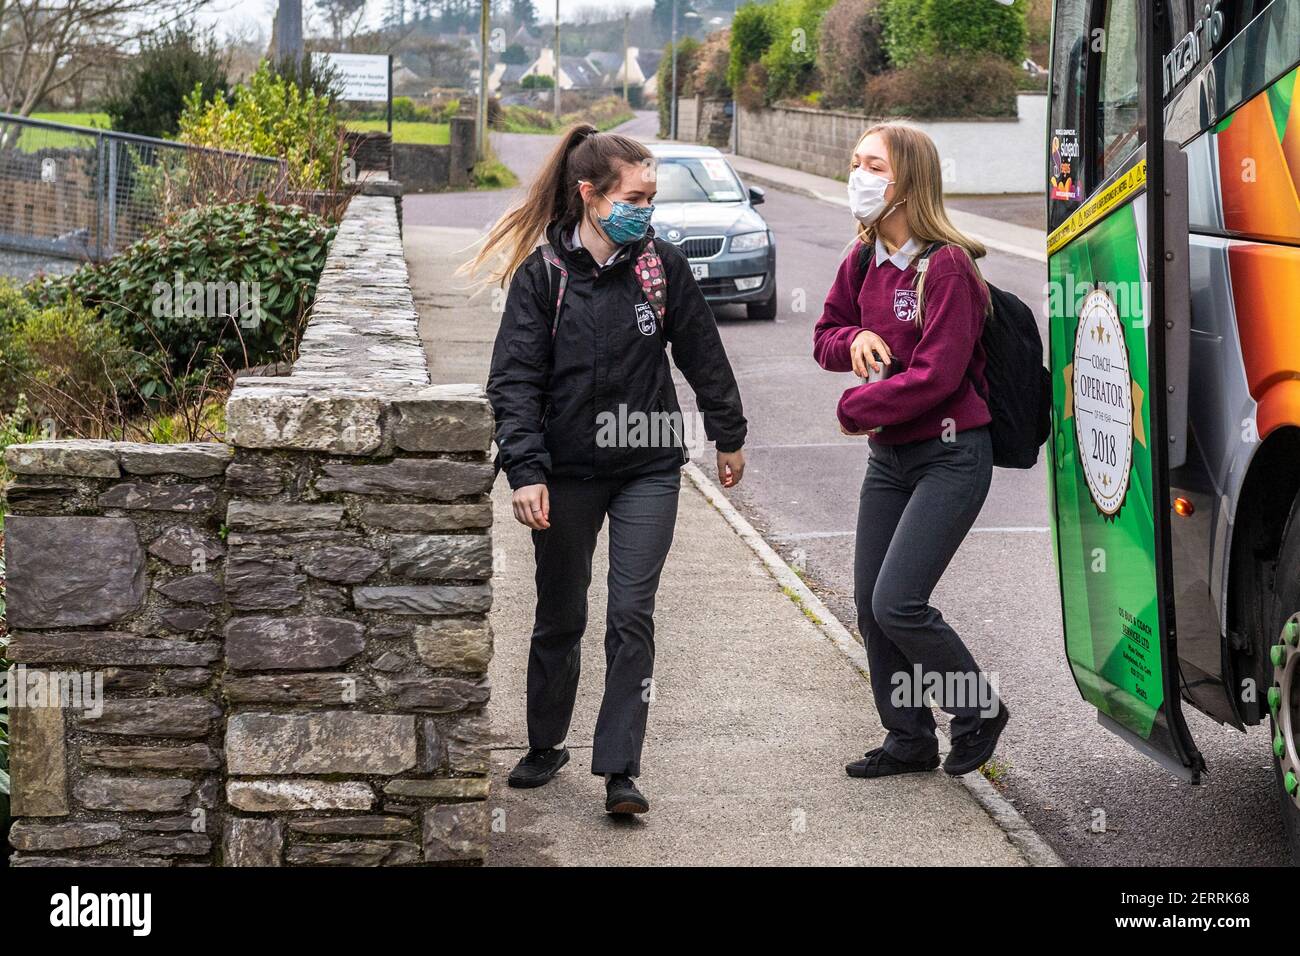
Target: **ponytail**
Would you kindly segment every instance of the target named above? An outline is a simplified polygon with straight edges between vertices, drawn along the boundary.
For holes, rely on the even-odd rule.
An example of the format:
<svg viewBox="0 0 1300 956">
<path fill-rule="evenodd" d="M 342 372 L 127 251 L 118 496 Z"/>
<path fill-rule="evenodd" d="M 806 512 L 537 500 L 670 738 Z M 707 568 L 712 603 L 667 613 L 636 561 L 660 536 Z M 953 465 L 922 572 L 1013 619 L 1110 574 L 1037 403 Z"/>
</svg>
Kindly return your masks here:
<svg viewBox="0 0 1300 956">
<path fill-rule="evenodd" d="M 569 229 L 578 222 L 584 208 L 578 181 L 589 181 L 600 191 L 607 191 L 619 181 L 624 164 L 653 164 L 653 159 L 648 149 L 639 141 L 614 133 L 601 133 L 591 124 L 578 124 L 568 130 L 546 160 L 522 201 L 508 211 L 492 226 L 474 258 L 459 269 L 461 273 L 478 274 L 488 265 L 487 281 L 504 286 L 537 245 L 553 221 Z"/>
</svg>

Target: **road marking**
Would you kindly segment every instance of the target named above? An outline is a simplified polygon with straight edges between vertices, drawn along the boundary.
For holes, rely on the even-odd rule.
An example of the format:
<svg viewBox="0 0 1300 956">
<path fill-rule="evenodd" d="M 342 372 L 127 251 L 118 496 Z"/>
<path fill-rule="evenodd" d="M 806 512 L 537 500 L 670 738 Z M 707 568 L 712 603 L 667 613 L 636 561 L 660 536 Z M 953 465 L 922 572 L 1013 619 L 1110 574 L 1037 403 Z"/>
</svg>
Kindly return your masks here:
<svg viewBox="0 0 1300 956">
<path fill-rule="evenodd" d="M 770 532 L 770 537 L 783 541 L 792 541 L 825 539 L 843 537 L 851 537 L 855 535 L 856 531 L 812 531 L 808 532 L 794 532 L 788 533 Z M 1043 526 L 975 526 L 970 529 L 969 534 L 984 533 L 1015 534 L 1044 534 L 1049 532 L 1050 528 Z"/>
</svg>

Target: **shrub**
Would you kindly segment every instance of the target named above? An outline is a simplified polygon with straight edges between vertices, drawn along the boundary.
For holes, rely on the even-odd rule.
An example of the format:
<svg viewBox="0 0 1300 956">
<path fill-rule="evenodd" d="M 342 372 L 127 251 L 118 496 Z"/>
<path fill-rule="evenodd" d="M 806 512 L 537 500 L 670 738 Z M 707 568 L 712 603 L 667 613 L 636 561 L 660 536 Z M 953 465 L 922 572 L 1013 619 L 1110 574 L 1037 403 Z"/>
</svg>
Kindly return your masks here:
<svg viewBox="0 0 1300 956">
<path fill-rule="evenodd" d="M 144 356 L 166 355 L 156 366 L 139 369 L 135 382 L 143 399 L 162 397 L 174 389 L 173 381 L 212 361 L 237 369 L 291 357 L 336 227 L 298 207 L 282 206 L 260 201 L 192 209 L 169 226 L 105 262 L 84 266 L 69 276 L 41 281 L 28 292 L 42 305 L 60 302 L 70 295 L 95 308 L 121 333 L 129 347 Z M 241 282 L 240 300 L 255 305 L 240 317 L 228 293 Z"/>
<path fill-rule="evenodd" d="M 225 61 L 212 34 L 201 35 L 182 23 L 150 40 L 145 41 L 139 55 L 127 61 L 127 67 L 117 78 L 114 90 L 105 105 L 113 129 L 135 134 L 161 138 L 174 136 L 188 95 L 198 87 L 205 102 L 216 97 L 226 98 L 229 90 Z"/>
<path fill-rule="evenodd" d="M 890 61 L 901 68 L 921 57 L 943 55 L 951 57 L 989 54 L 1019 65 L 1024 55 L 1026 32 L 1024 13 L 1026 0 L 1017 0 L 1010 6 L 983 0 L 885 0 L 883 11 L 885 43 Z"/>
<path fill-rule="evenodd" d="M 521 89 L 526 90 L 545 89 L 549 90 L 554 88 L 554 76 L 537 73 L 533 73 L 522 78 L 519 85 Z"/>
<path fill-rule="evenodd" d="M 334 65 L 320 56 L 307 53 L 301 56 L 288 55 L 284 57 L 275 57 L 268 61 L 266 66 L 272 76 L 288 84 L 334 103 L 342 91 L 342 76 Z"/>
<path fill-rule="evenodd" d="M 296 84 L 274 74 L 269 64 L 264 62 L 245 84 L 235 88 L 232 104 L 220 99 L 204 101 L 202 88 L 197 88 L 188 96 L 179 123 L 179 138 L 184 142 L 208 147 L 282 158 L 286 161 L 292 186 L 296 188 L 322 188 L 337 182 L 342 157 L 343 127 L 328 96 L 306 91 Z"/>
<path fill-rule="evenodd" d="M 884 72 L 888 62 L 885 52 L 880 0 L 837 0 L 823 18 L 819 32 L 817 61 L 826 105 L 860 107 L 867 78 Z"/>
<path fill-rule="evenodd" d="M 905 116 L 917 118 L 952 118 L 1005 115 L 1015 115 L 1018 69 L 999 57 L 986 55 L 967 59 L 933 56 L 919 57 L 908 66 L 868 79 L 863 104 L 868 114 L 875 116 Z"/>
<path fill-rule="evenodd" d="M 731 88 L 727 79 L 730 60 L 730 36 L 728 30 L 722 30 L 709 35 L 705 40 L 699 52 L 693 77 L 693 88 L 697 94 L 709 97 L 731 97 Z"/>
<path fill-rule="evenodd" d="M 21 380 L 22 395 L 30 402 L 32 418 L 51 422 L 53 432 L 80 435 L 96 435 L 102 422 L 118 417 L 119 393 L 127 393 L 140 356 L 131 352 L 117 328 L 72 297 L 35 311 L 23 324 L 14 328 L 7 337 L 6 360 Z"/>
<path fill-rule="evenodd" d="M 13 339 L 15 332 L 26 324 L 35 313 L 36 309 L 15 283 L 8 279 L 0 278 L 0 417 L 10 413 L 18 406 L 22 391 L 22 377 L 28 371 L 24 356 L 14 348 Z"/>
<path fill-rule="evenodd" d="M 773 41 L 760 60 L 768 72 L 767 102 L 800 95 L 815 87 L 818 30 L 822 19 L 833 0 L 779 0 L 774 6 Z"/>
<path fill-rule="evenodd" d="M 773 7 L 749 3 L 737 11 L 731 25 L 729 37 L 729 60 L 727 76 L 728 85 L 734 90 L 738 90 L 746 80 L 747 72 L 751 64 L 758 62 L 773 41 Z"/>
<path fill-rule="evenodd" d="M 702 44 L 693 38 L 686 37 L 679 40 L 677 46 L 677 92 L 679 97 L 695 96 L 694 77 Z M 670 135 L 670 112 L 672 101 L 672 43 L 666 47 L 657 71 L 657 78 L 659 125 L 659 136 L 665 137 Z"/>
<path fill-rule="evenodd" d="M 766 104 L 766 92 L 768 81 L 767 71 L 761 62 L 753 62 L 747 68 L 741 83 L 736 89 L 735 96 L 740 105 L 747 109 L 759 109 Z"/>
</svg>

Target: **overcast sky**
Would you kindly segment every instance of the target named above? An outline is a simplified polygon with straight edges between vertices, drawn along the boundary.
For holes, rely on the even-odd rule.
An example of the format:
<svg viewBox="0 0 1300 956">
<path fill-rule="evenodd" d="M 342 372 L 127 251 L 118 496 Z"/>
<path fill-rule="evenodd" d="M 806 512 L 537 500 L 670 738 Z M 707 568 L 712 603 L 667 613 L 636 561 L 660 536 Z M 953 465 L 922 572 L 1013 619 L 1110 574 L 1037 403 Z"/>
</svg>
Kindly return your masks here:
<svg viewBox="0 0 1300 956">
<path fill-rule="evenodd" d="M 276 0 L 213 0 L 199 18 L 201 24 L 215 27 L 218 35 L 229 35 L 251 26 L 259 27 L 265 37 L 269 38 L 277 4 Z M 560 0 L 561 20 L 568 12 L 596 6 L 613 11 L 629 7 L 634 8 L 648 5 L 651 0 Z M 315 12 L 313 0 L 302 0 L 309 33 L 323 31 L 323 18 Z M 368 0 L 367 16 L 372 25 L 379 23 L 388 4 L 385 0 Z M 555 0 L 534 0 L 541 20 L 551 21 L 555 7 Z M 494 0 L 494 9 L 509 10 L 509 0 Z"/>
</svg>

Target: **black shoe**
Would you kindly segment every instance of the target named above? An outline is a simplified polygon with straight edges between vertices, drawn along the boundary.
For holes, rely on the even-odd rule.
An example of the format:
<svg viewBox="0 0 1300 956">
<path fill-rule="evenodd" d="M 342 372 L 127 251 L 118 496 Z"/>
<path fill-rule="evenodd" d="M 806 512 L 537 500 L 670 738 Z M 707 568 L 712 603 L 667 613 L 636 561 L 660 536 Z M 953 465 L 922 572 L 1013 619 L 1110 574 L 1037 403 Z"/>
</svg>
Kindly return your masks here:
<svg viewBox="0 0 1300 956">
<path fill-rule="evenodd" d="M 958 776 L 978 769 L 992 757 L 1001 733 L 1009 719 L 1009 712 L 1005 704 L 998 702 L 998 711 L 994 716 L 984 718 L 976 729 L 953 738 L 951 750 L 944 762 L 943 769 L 949 775 Z"/>
<path fill-rule="evenodd" d="M 566 748 L 530 749 L 527 753 L 516 765 L 507 778 L 508 785 L 513 788 L 530 788 L 539 787 L 549 782 L 569 760 L 569 753 Z"/>
<path fill-rule="evenodd" d="M 640 814 L 648 811 L 649 803 L 636 786 L 631 777 L 625 774 L 614 774 L 606 782 L 607 795 L 605 807 L 607 814 Z"/>
<path fill-rule="evenodd" d="M 902 774 L 932 771 L 940 765 L 937 754 L 927 759 L 919 761 L 902 761 L 890 755 L 882 748 L 875 748 L 865 754 L 863 759 L 846 764 L 845 771 L 852 778 L 872 778 Z"/>
</svg>

